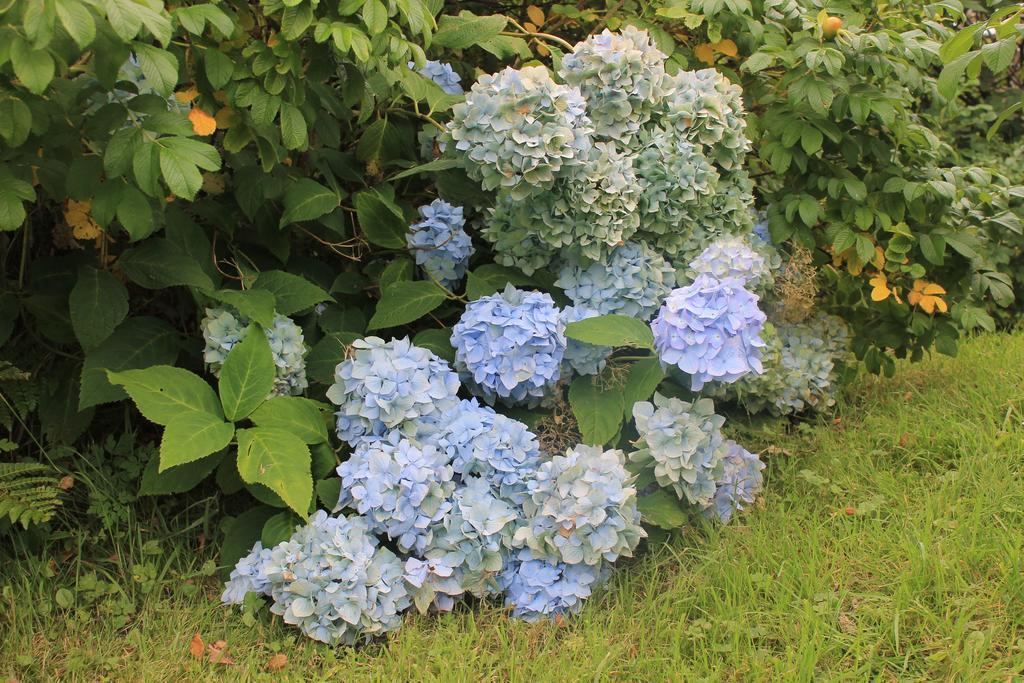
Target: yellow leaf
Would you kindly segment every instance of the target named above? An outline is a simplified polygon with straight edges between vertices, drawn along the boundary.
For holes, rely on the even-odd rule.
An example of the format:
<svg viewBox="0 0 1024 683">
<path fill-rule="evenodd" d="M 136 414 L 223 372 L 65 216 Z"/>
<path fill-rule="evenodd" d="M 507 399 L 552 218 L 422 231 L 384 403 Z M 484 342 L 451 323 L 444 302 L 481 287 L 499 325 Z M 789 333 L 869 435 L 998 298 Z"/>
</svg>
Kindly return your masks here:
<svg viewBox="0 0 1024 683">
<path fill-rule="evenodd" d="M 190 87 L 174 93 L 174 97 L 177 102 L 182 105 L 187 104 L 195 100 L 198 95 L 198 89 L 194 86 L 190 86 Z"/>
<path fill-rule="evenodd" d="M 523 25 L 525 29 L 529 32 L 534 33 L 538 31 L 538 27 L 531 22 L 527 21 Z"/>
<path fill-rule="evenodd" d="M 198 107 L 193 107 L 188 116 L 194 131 L 197 135 L 204 136 L 214 133 L 217 128 L 217 123 L 214 117 L 208 114 Z"/>
<path fill-rule="evenodd" d="M 879 246 L 875 246 L 875 256 L 871 264 L 880 270 L 884 267 L 886 261 L 884 252 Z"/>
<path fill-rule="evenodd" d="M 738 54 L 738 49 L 736 43 L 730 39 L 724 39 L 712 45 L 712 48 L 716 51 L 731 57 L 736 57 Z"/>
<path fill-rule="evenodd" d="M 542 26 L 545 22 L 545 15 L 542 9 L 534 5 L 529 5 L 526 10 L 528 18 L 532 22 L 538 26 Z"/>
<path fill-rule="evenodd" d="M 278 671 L 282 669 L 286 666 L 288 659 L 286 654 L 279 653 L 272 656 L 268 662 L 267 669 L 271 671 Z"/>
<path fill-rule="evenodd" d="M 697 59 L 709 65 L 714 65 L 714 50 L 712 45 L 706 43 L 697 46 L 694 50 L 694 54 Z"/>
<path fill-rule="evenodd" d="M 64 214 L 65 220 L 72 229 L 72 233 L 75 238 L 81 240 L 88 240 L 95 239 L 101 235 L 101 227 L 90 217 L 91 203 L 87 201 L 77 201 L 69 199 Z"/>
<path fill-rule="evenodd" d="M 204 642 L 200 634 L 196 633 L 190 642 L 189 649 L 190 654 L 195 658 L 202 658 L 206 650 Z"/>
</svg>

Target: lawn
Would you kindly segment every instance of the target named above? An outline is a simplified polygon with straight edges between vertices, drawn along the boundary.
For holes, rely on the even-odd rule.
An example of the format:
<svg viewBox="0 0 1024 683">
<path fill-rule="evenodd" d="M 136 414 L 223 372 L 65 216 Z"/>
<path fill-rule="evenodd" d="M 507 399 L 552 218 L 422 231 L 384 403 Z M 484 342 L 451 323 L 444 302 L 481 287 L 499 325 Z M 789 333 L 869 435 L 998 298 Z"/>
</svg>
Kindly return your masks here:
<svg viewBox="0 0 1024 683">
<path fill-rule="evenodd" d="M 616 572 L 609 588 L 589 603 L 582 615 L 559 624 L 531 625 L 510 620 L 495 605 L 439 616 L 411 618 L 389 641 L 358 649 L 331 649 L 300 637 L 265 613 L 244 617 L 218 605 L 210 548 L 197 550 L 198 528 L 173 534 L 130 519 L 118 552 L 96 558 L 97 539 L 79 539 L 80 549 L 48 561 L 25 558 L 2 562 L 1 672 L 19 680 L 60 679 L 205 680 L 222 674 L 233 679 L 530 681 L 539 680 L 1011 680 L 1024 672 L 1024 336 L 985 336 L 964 344 L 958 359 L 936 357 L 915 366 L 901 365 L 895 379 L 864 378 L 832 416 L 781 431 L 778 423 L 752 424 L 740 430 L 747 447 L 767 446 L 767 491 L 762 504 L 723 529 L 700 529 L 646 551 L 640 560 Z M 225 640 L 229 665 L 193 658 L 188 649 L 197 632 L 208 643 Z M 267 665 L 277 652 L 288 656 L 282 669 L 270 673 Z"/>
</svg>

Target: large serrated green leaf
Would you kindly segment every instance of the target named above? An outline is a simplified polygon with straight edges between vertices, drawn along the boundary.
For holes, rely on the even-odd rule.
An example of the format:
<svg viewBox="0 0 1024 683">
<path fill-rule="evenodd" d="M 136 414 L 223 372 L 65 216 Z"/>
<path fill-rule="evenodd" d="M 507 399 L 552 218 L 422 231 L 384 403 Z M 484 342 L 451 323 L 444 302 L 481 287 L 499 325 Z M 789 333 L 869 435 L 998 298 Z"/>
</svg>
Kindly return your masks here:
<svg viewBox="0 0 1024 683">
<path fill-rule="evenodd" d="M 567 337 L 580 341 L 599 346 L 624 347 L 631 347 L 653 349 L 654 343 L 653 333 L 647 324 L 637 319 L 615 314 L 611 314 L 584 319 L 567 325 L 565 333 Z"/>
<path fill-rule="evenodd" d="M 261 404 L 266 401 L 273 389 L 275 373 L 275 366 L 272 352 L 263 329 L 256 325 L 250 325 L 241 341 L 232 348 L 222 366 L 219 379 L 219 392 L 224 414 L 229 420 L 238 421 L 248 416 Z"/>
<path fill-rule="evenodd" d="M 262 484 L 282 498 L 288 506 L 301 516 L 307 516 L 312 496 L 311 456 L 307 445 L 297 436 L 281 429 L 268 427 L 238 430 L 238 470 L 243 480 L 250 484 Z"/>
<path fill-rule="evenodd" d="M 308 309 L 323 301 L 333 301 L 332 297 L 319 287 L 299 276 L 282 271 L 272 270 L 260 273 L 253 285 L 254 289 L 264 290 L 273 294 L 276 302 L 276 312 L 285 316 L 289 316 L 300 311 Z"/>
<path fill-rule="evenodd" d="M 573 381 L 569 390 L 569 403 L 578 424 L 583 442 L 592 445 L 604 445 L 613 439 L 621 428 L 624 410 L 624 399 L 622 391 L 616 388 L 603 388 L 598 386 L 593 376 L 580 376 Z"/>
<path fill-rule="evenodd" d="M 89 267 L 84 267 L 79 270 L 77 280 L 69 296 L 69 306 L 71 323 L 77 338 L 85 349 L 92 349 L 107 339 L 129 312 L 128 294 L 123 284 L 108 272 Z"/>
<path fill-rule="evenodd" d="M 169 468 L 195 461 L 222 450 L 229 444 L 234 434 L 234 425 L 213 414 L 197 411 L 182 412 L 170 420 L 166 426 L 160 445 L 159 472 L 163 472 Z"/>
<path fill-rule="evenodd" d="M 221 404 L 211 386 L 200 377 L 184 369 L 163 365 L 156 365 L 144 369 L 116 372 L 106 371 L 111 383 L 122 386 L 132 399 L 144 417 L 155 423 L 165 426 L 183 412 L 204 412 L 222 416 Z"/>
<path fill-rule="evenodd" d="M 432 282 L 422 281 L 406 281 L 395 283 L 385 289 L 372 317 L 368 324 L 368 330 L 374 330 L 402 325 L 415 321 L 441 305 L 446 299 L 445 292 Z"/>
<path fill-rule="evenodd" d="M 292 433 L 308 444 L 324 443 L 329 440 L 323 412 L 316 402 L 306 398 L 291 396 L 280 396 L 269 399 L 257 408 L 250 416 L 253 422 L 260 427 L 276 427 Z"/>
</svg>

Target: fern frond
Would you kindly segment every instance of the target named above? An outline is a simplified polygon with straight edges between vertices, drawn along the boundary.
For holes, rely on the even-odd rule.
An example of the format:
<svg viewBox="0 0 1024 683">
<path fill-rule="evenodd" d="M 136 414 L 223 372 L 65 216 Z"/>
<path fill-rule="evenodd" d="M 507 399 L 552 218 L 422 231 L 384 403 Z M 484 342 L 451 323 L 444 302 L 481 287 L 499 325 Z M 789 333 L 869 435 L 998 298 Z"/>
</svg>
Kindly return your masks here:
<svg viewBox="0 0 1024 683">
<path fill-rule="evenodd" d="M 59 482 L 56 472 L 46 465 L 33 462 L 0 463 L 0 518 L 6 517 L 13 523 L 20 523 L 24 528 L 47 521 L 53 517 L 57 507 L 61 504 Z"/>
</svg>

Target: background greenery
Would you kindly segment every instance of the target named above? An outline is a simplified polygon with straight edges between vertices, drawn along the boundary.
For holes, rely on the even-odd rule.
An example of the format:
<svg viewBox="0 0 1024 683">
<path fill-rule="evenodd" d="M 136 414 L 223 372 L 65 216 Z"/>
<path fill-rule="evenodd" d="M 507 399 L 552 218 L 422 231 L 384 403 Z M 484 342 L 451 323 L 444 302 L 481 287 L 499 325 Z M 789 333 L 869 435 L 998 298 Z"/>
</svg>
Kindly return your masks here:
<svg viewBox="0 0 1024 683">
<path fill-rule="evenodd" d="M 185 680 L 206 680 L 217 673 L 242 679 L 451 680 L 744 680 L 875 679 L 1005 681 L 1024 668 L 1024 616 L 1017 607 L 1024 598 L 1024 546 L 1018 530 L 1024 521 L 1024 336 L 989 335 L 968 341 L 956 359 L 935 358 L 914 366 L 902 364 L 893 380 L 866 377 L 853 386 L 834 417 L 780 431 L 778 425 L 734 425 L 734 435 L 769 448 L 765 504 L 726 527 L 696 530 L 652 551 L 613 578 L 611 586 L 564 625 L 515 622 L 494 606 L 462 609 L 451 615 L 413 617 L 386 642 L 359 649 L 322 647 L 261 614 L 242 619 L 217 604 L 216 550 L 202 540 L 203 505 L 176 519 L 142 506 L 128 513 L 118 534 L 97 538 L 80 532 L 52 542 L 50 558 L 27 556 L 0 569 L 4 610 L 14 618 L 0 623 L 3 673 L 24 680 L 42 676 L 73 680 L 164 678 L 169 670 Z M 209 644 L 224 639 L 231 666 L 193 658 L 188 649 L 196 632 Z M 272 656 L 287 654 L 285 669 L 268 671 Z"/>
<path fill-rule="evenodd" d="M 275 539 L 324 494 L 341 453 L 326 436 L 323 405 L 305 403 L 275 449 L 254 447 L 276 427 L 260 383 L 245 385 L 228 369 L 218 385 L 203 369 L 199 325 L 205 306 L 229 302 L 257 321 L 277 312 L 297 319 L 309 344 L 310 399 L 320 400 L 347 343 L 363 334 L 409 335 L 441 355 L 452 353 L 445 340 L 464 303 L 514 282 L 558 293 L 550 281 L 497 267 L 481 242 L 464 291 L 448 292 L 417 278 L 403 239 L 416 207 L 437 195 L 480 212 L 490 200 L 450 161 L 417 138 L 444 122 L 455 99 L 405 66 L 426 57 L 452 62 L 466 84 L 506 64 L 556 63 L 566 46 L 594 31 L 631 24 L 647 28 L 678 68 L 717 67 L 744 87 L 754 152 L 747 161 L 773 235 L 787 249 L 808 248 L 816 268 L 817 305 L 851 323 L 857 355 L 869 372 L 893 374 L 899 358 L 922 359 L 930 349 L 952 355 L 966 332 L 1015 326 L 1024 276 L 1019 219 L 1023 158 L 1014 145 L 1023 124 L 1015 111 L 989 136 L 992 123 L 1020 98 L 1020 17 L 998 12 L 1013 3 L 825 2 L 814 0 L 631 0 L 577 5 L 396 0 L 193 2 L 167 7 L 156 0 L 9 0 L 0 3 L 0 404 L 0 497 L 5 553 L 21 557 L 36 553 L 71 594 L 39 596 L 52 610 L 97 606 L 115 629 L 134 629 L 147 594 L 165 600 L 171 576 L 183 585 L 171 597 L 205 602 L 205 580 L 260 538 Z M 175 413 L 147 403 L 145 387 L 179 391 L 191 419 L 218 426 L 220 437 L 184 448 L 180 438 L 194 423 L 170 425 Z M 940 284 L 950 313 L 930 315 L 907 299 L 914 280 Z M 811 479 L 783 468 L 774 477 L 794 480 L 783 496 L 818 496 Z M 274 451 L 288 454 L 285 473 L 267 478 L 259 466 Z M 81 546 L 108 546 L 116 562 L 82 558 Z M 619 577 L 622 596 L 659 574 Z M 95 574 L 91 598 L 64 573 L 71 565 L 77 578 Z M 161 463 L 161 439 L 188 456 Z M 153 544 L 152 529 L 177 537 L 180 545 Z M 842 18 L 842 29 L 825 34 L 827 17 Z M 767 532 L 778 518 L 749 521 Z M 705 590 L 735 583 L 723 574 Z M 866 477 L 867 467 L 836 463 Z M 994 18 L 984 29 L 955 30 Z M 196 608 L 196 619 L 209 618 L 211 607 Z M 900 639 L 893 657 L 910 655 Z M 883 276 L 882 301 L 872 294 Z M 11 583 L 12 597 L 28 586 Z"/>
</svg>

